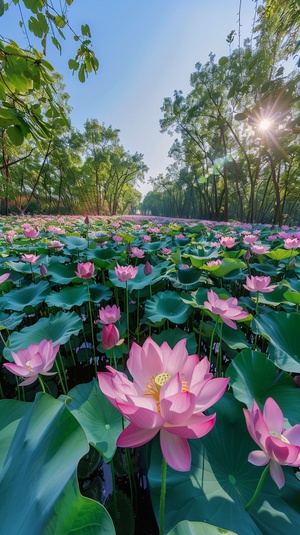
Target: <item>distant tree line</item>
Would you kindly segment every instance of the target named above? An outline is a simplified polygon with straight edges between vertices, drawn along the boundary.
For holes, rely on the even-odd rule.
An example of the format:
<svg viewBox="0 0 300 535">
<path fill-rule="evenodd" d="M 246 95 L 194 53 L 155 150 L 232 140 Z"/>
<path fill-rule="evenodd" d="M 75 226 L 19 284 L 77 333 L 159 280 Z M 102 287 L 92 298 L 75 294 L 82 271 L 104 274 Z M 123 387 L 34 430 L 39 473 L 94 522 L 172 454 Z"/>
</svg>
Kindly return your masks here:
<svg viewBox="0 0 300 535">
<path fill-rule="evenodd" d="M 165 98 L 162 109 L 161 131 L 176 136 L 169 155 L 175 160 L 168 168 L 165 175 L 160 175 L 152 180 L 153 190 L 146 195 L 141 206 L 142 212 L 168 216 L 221 220 L 235 219 L 252 223 L 261 221 L 277 224 L 300 223 L 300 114 L 299 71 L 300 61 L 296 64 L 300 43 L 299 39 L 300 13 L 299 2 L 283 2 L 279 0 L 270 0 L 257 7 L 252 37 L 246 40 L 243 47 L 233 48 L 235 32 L 231 32 L 227 38 L 230 53 L 217 61 L 212 53 L 205 65 L 198 63 L 190 78 L 191 90 L 186 96 L 176 90 L 172 98 Z"/>
</svg>

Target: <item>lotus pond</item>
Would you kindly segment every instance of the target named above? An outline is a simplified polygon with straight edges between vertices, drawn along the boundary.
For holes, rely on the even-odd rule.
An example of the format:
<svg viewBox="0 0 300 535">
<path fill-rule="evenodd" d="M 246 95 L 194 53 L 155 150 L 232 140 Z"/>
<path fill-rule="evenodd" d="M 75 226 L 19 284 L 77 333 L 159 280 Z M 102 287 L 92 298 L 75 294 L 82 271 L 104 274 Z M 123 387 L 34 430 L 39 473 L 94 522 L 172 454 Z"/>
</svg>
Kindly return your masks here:
<svg viewBox="0 0 300 535">
<path fill-rule="evenodd" d="M 0 217 L 0 341 L 1 345 L 0 478 L 1 535 L 158 535 L 216 535 L 220 533 L 244 535 L 298 535 L 300 528 L 300 257 L 300 229 L 267 225 L 167 219 L 142 216 L 120 217 Z"/>
</svg>

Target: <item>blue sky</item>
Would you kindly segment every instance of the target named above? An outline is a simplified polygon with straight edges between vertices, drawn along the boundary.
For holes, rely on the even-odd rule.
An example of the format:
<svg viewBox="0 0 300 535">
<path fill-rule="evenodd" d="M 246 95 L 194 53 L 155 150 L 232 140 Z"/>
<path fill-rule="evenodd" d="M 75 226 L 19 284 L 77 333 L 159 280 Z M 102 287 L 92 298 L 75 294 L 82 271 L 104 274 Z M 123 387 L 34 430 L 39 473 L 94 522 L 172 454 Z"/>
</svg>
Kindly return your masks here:
<svg viewBox="0 0 300 535">
<path fill-rule="evenodd" d="M 54 65 L 55 69 L 63 75 L 72 108 L 71 119 L 72 125 L 82 131 L 85 120 L 95 118 L 100 122 L 120 130 L 120 139 L 125 149 L 132 153 L 139 152 L 144 154 L 144 160 L 149 169 L 148 177 L 155 177 L 173 162 L 168 156 L 168 151 L 174 139 L 167 134 L 160 133 L 159 121 L 162 117 L 161 108 L 164 98 L 172 96 L 175 89 L 188 93 L 190 89 L 189 78 L 197 62 L 205 63 L 211 51 L 218 58 L 228 53 L 227 35 L 233 30 L 238 33 L 238 13 L 240 0 L 74 0 L 69 12 L 70 25 L 79 31 L 81 23 L 89 24 L 92 34 L 93 48 L 100 62 L 100 67 L 97 75 L 91 75 L 83 85 L 68 70 L 67 63 L 69 58 L 75 56 L 76 45 L 71 36 L 63 45 L 63 53 L 60 58 L 58 51 L 48 49 L 47 59 Z M 14 39 L 23 46 L 27 44 L 18 27 L 19 12 L 13 4 L 1 20 L 1 34 Z M 241 41 L 250 36 L 253 19 L 255 1 L 243 0 L 241 12 Z M 146 184 L 139 187 L 144 194 L 152 188 Z M 233 44 L 238 45 L 238 36 Z"/>
</svg>

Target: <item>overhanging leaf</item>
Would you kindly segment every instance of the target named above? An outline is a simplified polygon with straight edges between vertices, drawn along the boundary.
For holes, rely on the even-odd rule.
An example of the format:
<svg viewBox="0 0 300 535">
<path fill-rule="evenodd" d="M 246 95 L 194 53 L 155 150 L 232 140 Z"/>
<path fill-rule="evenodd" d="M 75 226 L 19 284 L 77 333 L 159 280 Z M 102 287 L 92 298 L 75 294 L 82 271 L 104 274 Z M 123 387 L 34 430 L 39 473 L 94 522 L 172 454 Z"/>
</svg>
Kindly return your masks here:
<svg viewBox="0 0 300 535">
<path fill-rule="evenodd" d="M 89 383 L 85 384 L 81 384 L 72 389 L 68 394 L 67 406 L 70 411 L 78 421 L 86 434 L 88 442 L 96 448 L 103 456 L 105 461 L 108 462 L 112 459 L 116 450 L 116 441 L 122 430 L 122 415 L 107 399 L 101 391 L 97 382 L 95 378 Z"/>
<path fill-rule="evenodd" d="M 168 290 L 163 292 L 158 292 L 152 299 L 148 299 L 145 304 L 145 319 L 154 323 L 167 319 L 176 324 L 182 324 L 186 322 L 191 309 L 189 305 L 185 304 L 177 293 Z"/>
<path fill-rule="evenodd" d="M 37 344 L 44 339 L 52 340 L 54 346 L 59 343 L 62 345 L 68 341 L 72 335 L 76 335 L 83 327 L 82 321 L 76 313 L 72 312 L 63 312 L 59 311 L 54 317 L 52 314 L 47 318 L 41 318 L 36 324 L 24 327 L 21 331 L 12 333 L 8 339 L 9 347 L 4 348 L 3 354 L 6 359 L 12 361 L 10 350 L 15 352 L 21 348 L 26 349 L 29 345 L 33 343 Z"/>
<path fill-rule="evenodd" d="M 88 301 L 88 291 L 85 285 L 80 286 L 63 288 L 60 292 L 52 292 L 45 300 L 48 306 L 52 306 L 64 309 L 69 311 L 74 305 L 81 306 L 83 303 Z"/>
<path fill-rule="evenodd" d="M 40 303 L 44 301 L 49 292 L 49 283 L 45 281 L 41 281 L 37 284 L 34 283 L 20 289 L 14 289 L 4 295 L 0 299 L 0 306 L 7 310 L 19 311 L 23 311 L 24 307 L 29 306 L 35 307 Z"/>
</svg>

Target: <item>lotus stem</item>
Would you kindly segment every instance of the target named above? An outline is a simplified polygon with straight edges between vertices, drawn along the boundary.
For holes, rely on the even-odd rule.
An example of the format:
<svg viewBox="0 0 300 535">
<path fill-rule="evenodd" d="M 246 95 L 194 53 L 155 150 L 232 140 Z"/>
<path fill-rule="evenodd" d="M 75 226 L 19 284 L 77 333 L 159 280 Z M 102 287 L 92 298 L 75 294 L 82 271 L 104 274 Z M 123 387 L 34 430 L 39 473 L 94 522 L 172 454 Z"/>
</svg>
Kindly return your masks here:
<svg viewBox="0 0 300 535">
<path fill-rule="evenodd" d="M 251 508 L 253 504 L 257 499 L 260 493 L 267 474 L 269 471 L 270 463 L 268 463 L 264 469 L 262 473 L 255 491 L 252 497 L 248 503 L 245 507 L 246 512 L 247 511 Z"/>
<path fill-rule="evenodd" d="M 164 522 L 165 508 L 166 486 L 167 468 L 167 464 L 163 456 L 162 459 L 162 472 L 161 483 L 160 504 L 160 520 L 159 531 L 159 535 L 164 535 Z"/>
</svg>

